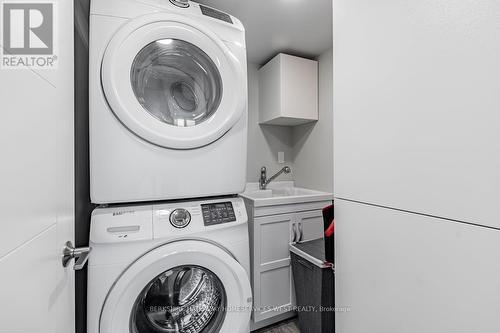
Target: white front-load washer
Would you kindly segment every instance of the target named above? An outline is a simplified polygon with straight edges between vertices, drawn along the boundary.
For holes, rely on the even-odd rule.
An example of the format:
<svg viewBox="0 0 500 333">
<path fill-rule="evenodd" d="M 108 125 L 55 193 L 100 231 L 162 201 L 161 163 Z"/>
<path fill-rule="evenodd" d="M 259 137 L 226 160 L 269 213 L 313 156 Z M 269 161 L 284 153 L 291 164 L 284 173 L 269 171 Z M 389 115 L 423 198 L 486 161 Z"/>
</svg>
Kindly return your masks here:
<svg viewBox="0 0 500 333">
<path fill-rule="evenodd" d="M 238 19 L 215 9 L 185 0 L 91 0 L 89 77 L 90 175 L 91 199 L 95 204 L 162 200 L 236 194 L 243 191 L 245 185 L 247 145 L 247 71 L 244 27 Z"/>
<path fill-rule="evenodd" d="M 96 208 L 92 215 L 90 239 L 91 252 L 88 269 L 88 333 L 248 333 L 252 303 L 252 295 L 249 278 L 249 246 L 246 210 L 242 199 L 232 197 L 205 201 L 173 202 L 163 204 Z"/>
</svg>

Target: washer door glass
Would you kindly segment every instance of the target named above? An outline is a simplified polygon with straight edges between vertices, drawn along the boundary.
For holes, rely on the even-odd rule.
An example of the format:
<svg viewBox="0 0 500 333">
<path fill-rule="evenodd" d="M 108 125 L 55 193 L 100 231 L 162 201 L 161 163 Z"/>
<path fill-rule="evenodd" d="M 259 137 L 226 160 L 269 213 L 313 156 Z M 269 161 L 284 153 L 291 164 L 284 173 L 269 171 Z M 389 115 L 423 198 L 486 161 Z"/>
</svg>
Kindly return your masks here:
<svg viewBox="0 0 500 333">
<path fill-rule="evenodd" d="M 163 39 L 148 44 L 138 53 L 133 62 L 131 70 L 131 82 L 134 93 L 139 102 L 146 111 L 157 119 L 167 124 L 182 127 L 194 126 L 210 118 L 219 106 L 222 94 L 222 79 L 216 66 L 209 56 L 198 47 L 186 41 L 175 39 Z"/>
<path fill-rule="evenodd" d="M 130 318 L 130 332 L 137 333 L 175 332 L 179 333 L 218 332 L 224 320 L 226 303 L 226 293 L 220 280 L 214 273 L 200 266 L 178 266 L 163 273 L 154 278 L 142 291 L 135 301 Z"/>
</svg>

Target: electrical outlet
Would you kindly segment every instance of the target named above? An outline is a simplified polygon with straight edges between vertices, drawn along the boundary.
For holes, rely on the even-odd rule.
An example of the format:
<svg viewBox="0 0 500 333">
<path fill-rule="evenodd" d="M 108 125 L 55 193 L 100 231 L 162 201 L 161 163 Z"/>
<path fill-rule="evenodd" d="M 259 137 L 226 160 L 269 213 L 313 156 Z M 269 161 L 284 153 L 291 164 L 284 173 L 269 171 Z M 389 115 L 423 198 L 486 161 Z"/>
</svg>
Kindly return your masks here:
<svg viewBox="0 0 500 333">
<path fill-rule="evenodd" d="M 285 163 L 285 159 L 284 152 L 278 152 L 278 162 L 279 164 L 283 164 Z"/>
</svg>

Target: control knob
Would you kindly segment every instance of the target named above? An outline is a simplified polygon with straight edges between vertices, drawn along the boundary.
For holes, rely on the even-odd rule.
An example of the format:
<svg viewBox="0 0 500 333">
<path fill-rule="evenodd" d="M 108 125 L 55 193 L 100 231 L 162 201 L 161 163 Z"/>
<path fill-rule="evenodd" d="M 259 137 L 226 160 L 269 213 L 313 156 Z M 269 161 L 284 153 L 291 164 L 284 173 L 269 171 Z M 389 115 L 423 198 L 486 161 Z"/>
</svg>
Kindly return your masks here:
<svg viewBox="0 0 500 333">
<path fill-rule="evenodd" d="M 183 228 L 187 226 L 190 222 L 191 221 L 191 217 L 190 213 L 186 209 L 180 208 L 179 209 L 175 209 L 170 215 L 170 222 L 174 227 L 179 228 Z"/>
<path fill-rule="evenodd" d="M 189 1 L 187 0 L 170 0 L 170 2 L 176 6 L 183 8 L 185 8 L 189 7 Z"/>
</svg>

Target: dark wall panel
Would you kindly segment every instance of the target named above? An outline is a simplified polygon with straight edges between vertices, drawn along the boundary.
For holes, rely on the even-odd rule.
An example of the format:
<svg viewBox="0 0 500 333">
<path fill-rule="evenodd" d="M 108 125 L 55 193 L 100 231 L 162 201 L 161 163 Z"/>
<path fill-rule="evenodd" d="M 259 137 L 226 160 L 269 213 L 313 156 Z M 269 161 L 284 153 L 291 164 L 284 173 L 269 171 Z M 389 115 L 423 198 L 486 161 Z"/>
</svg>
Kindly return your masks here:
<svg viewBox="0 0 500 333">
<path fill-rule="evenodd" d="M 75 157 L 75 240 L 76 246 L 87 246 L 89 241 L 90 215 L 93 208 L 90 202 L 89 173 L 89 148 L 88 83 L 88 34 L 89 10 L 90 0 L 74 0 L 74 25 L 75 29 L 74 33 L 75 81 Z M 87 286 L 87 268 L 76 272 L 75 290 L 76 312 L 76 333 L 86 333 L 86 308 Z"/>
</svg>

